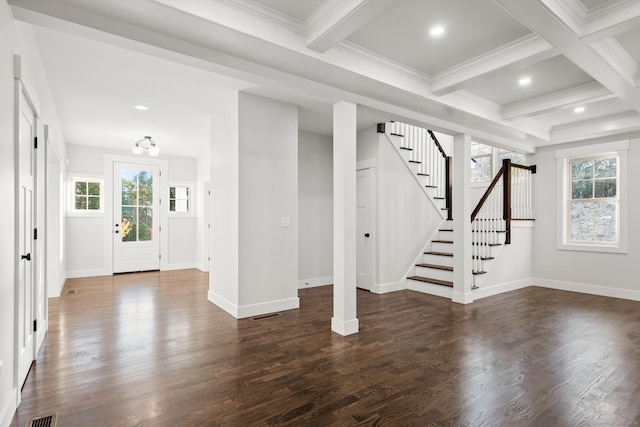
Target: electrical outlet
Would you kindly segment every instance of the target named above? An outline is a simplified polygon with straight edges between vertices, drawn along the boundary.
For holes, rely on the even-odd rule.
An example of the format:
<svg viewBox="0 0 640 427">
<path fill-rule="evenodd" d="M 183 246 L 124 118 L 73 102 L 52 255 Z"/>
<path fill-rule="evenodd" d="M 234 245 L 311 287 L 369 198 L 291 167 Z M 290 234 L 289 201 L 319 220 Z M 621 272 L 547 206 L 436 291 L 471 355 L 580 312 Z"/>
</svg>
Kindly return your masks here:
<svg viewBox="0 0 640 427">
<path fill-rule="evenodd" d="M 305 286 L 309 286 L 311 284 L 309 282 L 305 282 Z"/>
</svg>

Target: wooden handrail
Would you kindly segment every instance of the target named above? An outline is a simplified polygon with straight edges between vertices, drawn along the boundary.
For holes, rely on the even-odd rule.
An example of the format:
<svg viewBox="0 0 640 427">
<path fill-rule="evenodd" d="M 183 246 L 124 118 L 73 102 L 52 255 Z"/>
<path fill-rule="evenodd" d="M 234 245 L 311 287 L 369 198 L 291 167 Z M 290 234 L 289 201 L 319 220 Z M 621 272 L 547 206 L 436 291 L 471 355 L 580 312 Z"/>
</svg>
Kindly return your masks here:
<svg viewBox="0 0 640 427">
<path fill-rule="evenodd" d="M 451 156 L 447 156 L 446 159 L 445 169 L 446 167 L 445 176 L 445 204 L 447 212 L 447 220 L 453 220 L 452 209 L 452 199 L 453 187 L 452 189 L 453 181 L 453 164 Z"/>
<path fill-rule="evenodd" d="M 436 146 L 443 157 L 443 158 L 447 158 L 447 155 L 443 149 L 437 138 L 433 132 L 434 131 L 428 130 L 427 130 L 432 139 L 433 139 Z"/>
<path fill-rule="evenodd" d="M 504 164 L 494 178 L 490 185 L 485 192 L 483 196 L 480 200 L 478 204 L 472 213 L 471 218 L 471 222 L 473 222 L 486 201 L 489 197 L 494 188 L 497 184 L 499 180 L 503 177 L 504 171 Z"/>
</svg>

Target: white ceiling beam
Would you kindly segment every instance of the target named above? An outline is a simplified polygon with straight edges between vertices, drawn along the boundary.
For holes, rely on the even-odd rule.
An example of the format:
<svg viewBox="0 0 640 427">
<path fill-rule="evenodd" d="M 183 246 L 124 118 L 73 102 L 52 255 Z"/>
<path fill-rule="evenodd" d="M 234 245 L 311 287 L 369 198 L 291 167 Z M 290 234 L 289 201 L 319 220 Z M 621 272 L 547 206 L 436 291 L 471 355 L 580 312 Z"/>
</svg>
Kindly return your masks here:
<svg viewBox="0 0 640 427">
<path fill-rule="evenodd" d="M 393 5 L 396 0 L 328 0 L 315 11 L 305 21 L 307 33 L 306 46 L 310 49 L 322 53 L 339 43 Z"/>
<path fill-rule="evenodd" d="M 512 104 L 504 107 L 502 113 L 503 120 L 513 120 L 540 115 L 553 111 L 580 105 L 584 105 L 616 97 L 612 92 L 598 83 L 591 83 L 579 87 L 573 88 L 545 96 L 522 102 Z"/>
<path fill-rule="evenodd" d="M 581 39 L 570 29 L 570 25 L 562 21 L 562 17 L 555 14 L 543 4 L 544 0 L 533 1 L 529 0 L 495 0 L 500 6 L 513 16 L 556 47 L 571 61 L 625 102 L 636 111 L 640 113 L 640 93 L 632 82 L 613 64 L 590 46 L 586 40 Z"/>
<path fill-rule="evenodd" d="M 505 70 L 509 67 L 522 68 L 558 54 L 551 44 L 534 34 L 531 34 L 483 55 L 432 76 L 430 90 L 434 95 L 441 96 L 465 88 L 477 79 L 489 78 L 492 73 Z"/>
<path fill-rule="evenodd" d="M 551 129 L 551 140 L 554 143 L 565 143 L 605 137 L 613 135 L 628 134 L 640 132 L 640 115 L 634 112 L 626 112 L 611 116 L 607 116 L 596 119 L 587 120 L 570 124 L 556 126 Z"/>
</svg>

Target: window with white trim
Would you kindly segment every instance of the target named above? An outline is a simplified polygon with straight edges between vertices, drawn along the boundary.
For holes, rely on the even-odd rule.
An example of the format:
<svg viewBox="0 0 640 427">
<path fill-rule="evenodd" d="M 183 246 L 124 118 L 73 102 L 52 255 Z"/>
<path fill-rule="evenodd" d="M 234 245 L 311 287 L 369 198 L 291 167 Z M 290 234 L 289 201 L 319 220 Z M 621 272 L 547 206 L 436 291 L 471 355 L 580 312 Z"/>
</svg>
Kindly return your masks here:
<svg viewBox="0 0 640 427">
<path fill-rule="evenodd" d="M 502 159 L 509 158 L 515 164 L 526 165 L 526 156 L 522 153 L 502 149 L 474 141 L 471 142 L 471 183 L 487 183 L 491 181 L 502 166 Z"/>
<path fill-rule="evenodd" d="M 101 179 L 81 177 L 72 177 L 70 180 L 71 189 L 70 212 L 79 214 L 88 213 L 103 213 L 103 180 Z"/>
<path fill-rule="evenodd" d="M 626 252 L 626 240 L 624 234 L 626 227 L 626 212 L 624 202 L 626 183 L 626 155 L 628 148 L 628 141 L 621 143 L 611 143 L 557 151 L 556 156 L 558 163 L 558 177 L 562 187 L 559 192 L 561 196 L 559 201 L 561 233 L 558 248 L 563 249 L 611 252 Z"/>
<path fill-rule="evenodd" d="M 173 214 L 180 214 L 187 215 L 192 212 L 192 186 L 185 184 L 171 184 L 169 187 L 169 212 Z"/>
</svg>

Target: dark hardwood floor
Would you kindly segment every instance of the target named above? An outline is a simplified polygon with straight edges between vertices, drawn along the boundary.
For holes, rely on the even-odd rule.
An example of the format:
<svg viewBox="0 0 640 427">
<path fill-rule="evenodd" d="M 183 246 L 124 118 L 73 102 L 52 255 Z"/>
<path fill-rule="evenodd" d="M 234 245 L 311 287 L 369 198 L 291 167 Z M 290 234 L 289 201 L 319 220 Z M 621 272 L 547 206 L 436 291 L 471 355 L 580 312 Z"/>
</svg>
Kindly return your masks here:
<svg viewBox="0 0 640 427">
<path fill-rule="evenodd" d="M 67 280 L 62 298 L 51 300 L 49 334 L 24 387 L 22 403 L 11 425 L 23 427 L 30 418 L 59 412 L 58 426 L 244 426 L 277 425 L 341 426 L 352 425 L 421 426 L 581 426 L 640 425 L 640 303 L 530 287 L 463 306 L 441 298 L 410 291 L 379 295 L 358 291 L 359 334 L 343 337 L 329 331 L 332 308 L 331 286 L 300 290 L 301 308 L 260 320 L 236 320 L 207 301 L 207 275 L 195 270 Z"/>
</svg>

